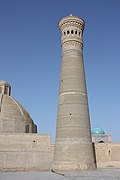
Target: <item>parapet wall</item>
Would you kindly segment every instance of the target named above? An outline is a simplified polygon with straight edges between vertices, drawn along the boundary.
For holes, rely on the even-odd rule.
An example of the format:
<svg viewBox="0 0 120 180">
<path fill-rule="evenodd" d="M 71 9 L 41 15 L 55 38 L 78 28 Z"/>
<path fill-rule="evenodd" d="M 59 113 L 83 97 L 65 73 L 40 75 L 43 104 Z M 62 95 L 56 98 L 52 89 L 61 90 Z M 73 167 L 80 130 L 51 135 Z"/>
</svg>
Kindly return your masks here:
<svg viewBox="0 0 120 180">
<path fill-rule="evenodd" d="M 18 133 L 20 134 L 0 134 L 0 171 L 21 171 L 36 170 L 41 171 L 50 170 L 52 161 L 51 150 L 50 137 L 49 135 L 45 135 L 29 134 L 31 133 L 26 134 L 22 134 Z"/>
<path fill-rule="evenodd" d="M 95 152 L 96 156 L 97 168 L 120 168 L 120 143 L 95 143 Z"/>
</svg>

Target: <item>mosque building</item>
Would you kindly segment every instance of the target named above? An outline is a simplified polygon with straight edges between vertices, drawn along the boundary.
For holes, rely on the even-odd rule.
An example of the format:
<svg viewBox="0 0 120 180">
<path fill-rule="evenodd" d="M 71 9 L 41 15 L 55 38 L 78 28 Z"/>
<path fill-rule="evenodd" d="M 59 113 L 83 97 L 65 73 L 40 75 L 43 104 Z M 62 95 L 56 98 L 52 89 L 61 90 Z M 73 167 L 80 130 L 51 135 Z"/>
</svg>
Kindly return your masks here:
<svg viewBox="0 0 120 180">
<path fill-rule="evenodd" d="M 13 98 L 11 96 L 11 87 L 8 83 L 4 81 L 0 81 L 0 132 L 3 133 L 37 133 L 37 127 L 34 123 L 30 116 L 23 106 L 17 101 Z"/>
<path fill-rule="evenodd" d="M 120 142 L 116 143 L 112 142 L 112 138 L 110 134 L 105 134 L 105 132 L 102 128 L 98 127 L 95 128 L 91 131 L 90 121 L 88 107 L 88 103 L 83 61 L 83 41 L 84 19 L 71 15 L 64 18 L 60 21 L 59 26 L 61 32 L 62 54 L 62 63 L 60 81 L 60 91 L 58 99 L 58 112 L 57 116 L 56 139 L 55 144 L 51 144 L 51 139 L 50 134 L 37 134 L 37 127 L 27 111 L 20 103 L 11 96 L 11 86 L 5 81 L 1 80 L 0 83 L 0 171 L 65 171 L 63 170 L 71 171 L 92 170 L 98 168 L 120 168 Z"/>
<path fill-rule="evenodd" d="M 97 127 L 93 129 L 91 133 L 92 137 L 92 142 L 95 143 L 103 143 L 112 142 L 112 136 L 107 134 L 105 134 L 104 130 L 102 128 L 98 127 Z"/>
</svg>

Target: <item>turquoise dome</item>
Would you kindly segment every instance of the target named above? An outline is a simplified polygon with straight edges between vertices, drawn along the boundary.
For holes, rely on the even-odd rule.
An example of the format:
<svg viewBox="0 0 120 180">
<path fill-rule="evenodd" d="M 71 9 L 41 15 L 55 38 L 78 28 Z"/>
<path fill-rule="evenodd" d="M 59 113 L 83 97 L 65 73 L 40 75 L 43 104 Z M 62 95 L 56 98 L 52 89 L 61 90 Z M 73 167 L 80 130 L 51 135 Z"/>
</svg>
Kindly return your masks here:
<svg viewBox="0 0 120 180">
<path fill-rule="evenodd" d="M 91 133 L 93 134 L 91 135 L 94 135 L 105 134 L 104 130 L 101 128 L 94 128 Z"/>
</svg>

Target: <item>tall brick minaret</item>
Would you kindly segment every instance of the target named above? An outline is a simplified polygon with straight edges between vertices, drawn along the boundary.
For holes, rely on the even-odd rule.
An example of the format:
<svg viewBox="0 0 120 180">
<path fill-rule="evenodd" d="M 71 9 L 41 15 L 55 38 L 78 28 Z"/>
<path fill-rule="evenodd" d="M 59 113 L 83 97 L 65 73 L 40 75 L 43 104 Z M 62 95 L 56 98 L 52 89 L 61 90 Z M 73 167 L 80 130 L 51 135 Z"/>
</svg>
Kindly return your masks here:
<svg viewBox="0 0 120 180">
<path fill-rule="evenodd" d="M 62 58 L 61 70 L 60 79 L 60 84 L 59 95 L 58 106 L 57 121 L 56 134 L 55 151 L 53 165 L 52 167 L 54 171 L 69 170 L 95 169 L 95 162 L 93 148 L 91 138 L 90 117 L 89 119 L 88 101 L 86 87 L 86 83 L 84 70 L 83 57 L 83 36 L 84 24 L 85 26 L 84 20 L 75 16 L 71 15 L 63 18 L 59 23 L 59 27 L 61 34 Z"/>
</svg>

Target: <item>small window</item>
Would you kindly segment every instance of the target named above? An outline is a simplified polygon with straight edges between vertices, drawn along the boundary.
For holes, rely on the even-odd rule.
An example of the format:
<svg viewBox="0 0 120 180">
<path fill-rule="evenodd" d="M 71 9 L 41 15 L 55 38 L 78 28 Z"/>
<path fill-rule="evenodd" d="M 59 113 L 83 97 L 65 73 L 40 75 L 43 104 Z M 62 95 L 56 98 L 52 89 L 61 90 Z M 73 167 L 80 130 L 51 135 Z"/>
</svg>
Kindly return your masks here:
<svg viewBox="0 0 120 180">
<path fill-rule="evenodd" d="M 75 33 L 73 32 L 75 31 L 71 30 L 71 34 Z"/>
<path fill-rule="evenodd" d="M 64 35 L 66 35 L 66 32 L 64 32 Z"/>
<path fill-rule="evenodd" d="M 80 37 L 80 33 L 79 31 L 79 35 Z"/>
<path fill-rule="evenodd" d="M 69 30 L 68 29 L 67 34 L 70 34 Z"/>
<path fill-rule="evenodd" d="M 26 133 L 29 133 L 29 125 L 26 125 Z"/>
<path fill-rule="evenodd" d="M 77 34 L 77 31 L 75 31 L 75 34 Z"/>
<path fill-rule="evenodd" d="M 8 87 L 6 85 L 4 94 L 8 95 Z"/>
</svg>

